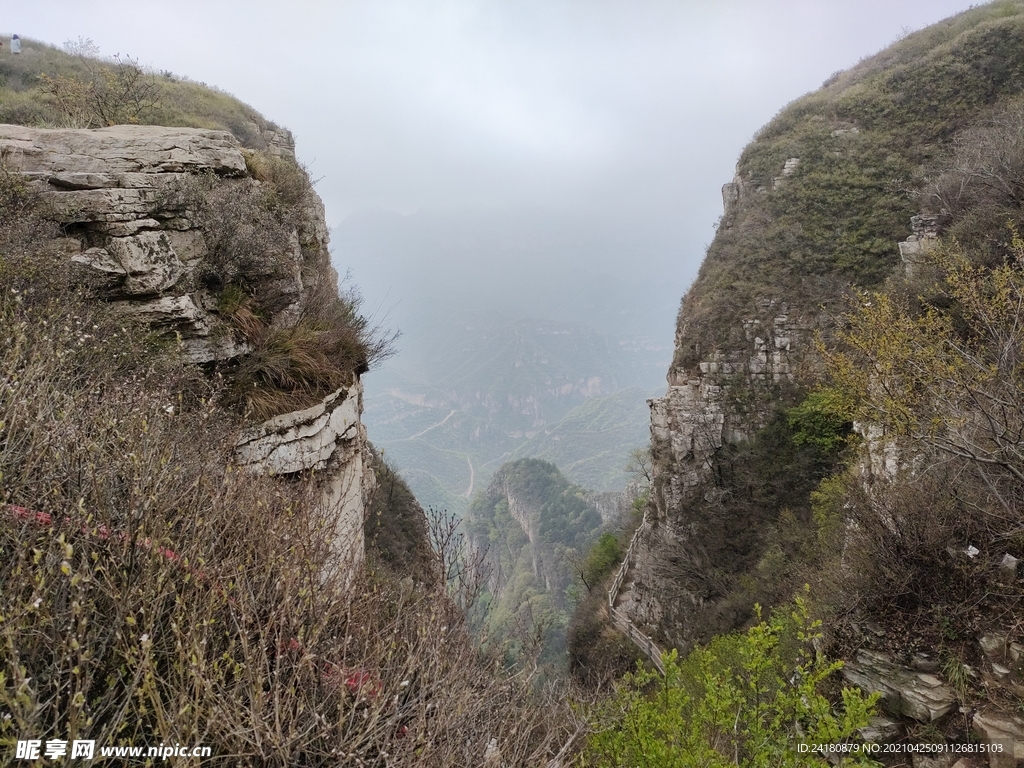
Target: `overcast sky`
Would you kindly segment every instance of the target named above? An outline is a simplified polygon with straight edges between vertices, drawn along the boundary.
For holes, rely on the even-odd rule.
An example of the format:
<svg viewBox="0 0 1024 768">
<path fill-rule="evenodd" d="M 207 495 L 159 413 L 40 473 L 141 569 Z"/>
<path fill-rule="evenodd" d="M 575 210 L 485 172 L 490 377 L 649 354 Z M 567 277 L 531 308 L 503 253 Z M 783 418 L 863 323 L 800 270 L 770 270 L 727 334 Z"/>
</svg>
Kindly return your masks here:
<svg viewBox="0 0 1024 768">
<path fill-rule="evenodd" d="M 281 1 L 24 0 L 3 4 L 0 30 L 57 44 L 80 37 L 92 38 L 104 55 L 127 54 L 152 67 L 211 84 L 232 93 L 296 134 L 299 157 L 311 167 L 333 227 L 355 210 L 374 207 L 406 213 L 444 209 L 534 209 L 576 220 L 615 221 L 613 240 L 643 243 L 631 257 L 633 267 L 663 271 L 678 296 L 692 279 L 721 210 L 720 186 L 731 178 L 735 160 L 754 132 L 787 102 L 815 88 L 834 71 L 848 67 L 905 34 L 969 7 L 968 0 L 714 0 L 663 2 L 659 0 L 431 0 Z"/>
</svg>

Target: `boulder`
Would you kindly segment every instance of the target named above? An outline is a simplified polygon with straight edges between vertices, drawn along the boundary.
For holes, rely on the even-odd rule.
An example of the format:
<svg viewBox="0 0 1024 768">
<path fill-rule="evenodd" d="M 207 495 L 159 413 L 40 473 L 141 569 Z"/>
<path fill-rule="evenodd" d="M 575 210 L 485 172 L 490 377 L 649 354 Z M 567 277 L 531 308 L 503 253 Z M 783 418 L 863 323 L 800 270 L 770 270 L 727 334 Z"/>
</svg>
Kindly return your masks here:
<svg viewBox="0 0 1024 768">
<path fill-rule="evenodd" d="M 972 720 L 972 729 L 982 742 L 1002 746 L 1002 751 L 989 753 L 989 768 L 1013 768 L 1018 761 L 1024 760 L 1024 719 L 998 710 L 989 708 L 977 711 Z"/>
<path fill-rule="evenodd" d="M 983 671 L 986 682 L 1002 687 L 1019 697 L 1024 695 L 1024 681 L 1021 669 L 1021 663 L 1024 658 L 1024 645 L 1010 640 L 1007 632 L 989 632 L 979 638 L 979 645 L 989 667 Z"/>
<path fill-rule="evenodd" d="M 248 354 L 253 351 L 251 345 L 237 340 L 230 336 L 220 336 L 215 338 L 211 337 L 188 339 L 181 339 L 181 350 L 183 359 L 187 362 L 195 364 L 203 364 L 218 361 L 226 361 Z"/>
<path fill-rule="evenodd" d="M 922 722 L 931 722 L 943 717 L 957 706 L 956 692 L 934 675 L 898 665 L 888 655 L 867 650 L 857 652 L 856 661 L 846 663 L 843 669 L 843 675 L 846 681 L 866 691 L 881 693 L 881 707 L 892 716 L 906 716 Z"/>
<path fill-rule="evenodd" d="M 211 318 L 196 305 L 189 295 L 163 297 L 147 301 L 131 301 L 119 302 L 117 307 L 124 315 L 151 325 L 176 331 L 186 337 L 208 336 L 211 330 Z"/>
</svg>

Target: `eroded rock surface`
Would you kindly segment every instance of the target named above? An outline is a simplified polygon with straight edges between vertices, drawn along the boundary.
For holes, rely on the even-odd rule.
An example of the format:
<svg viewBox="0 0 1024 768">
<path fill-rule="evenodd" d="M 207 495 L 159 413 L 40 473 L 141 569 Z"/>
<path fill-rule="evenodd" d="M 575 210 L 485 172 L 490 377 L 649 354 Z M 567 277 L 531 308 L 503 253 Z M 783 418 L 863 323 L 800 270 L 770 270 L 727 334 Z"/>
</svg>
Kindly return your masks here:
<svg viewBox="0 0 1024 768">
<path fill-rule="evenodd" d="M 183 358 L 192 363 L 222 363 L 251 353 L 252 347 L 219 312 L 219 298 L 205 279 L 220 268 L 211 257 L 210 234 L 178 194 L 198 174 L 218 185 L 249 184 L 245 154 L 235 137 L 224 131 L 125 125 L 95 130 L 54 130 L 0 124 L 0 153 L 8 169 L 23 174 L 44 197 L 69 236 L 54 242 L 55 252 L 65 256 L 75 278 L 120 312 L 178 340 Z M 338 553 L 354 561 L 363 560 L 363 508 L 376 481 L 366 459 L 368 446 L 361 420 L 362 388 L 357 376 L 351 385 L 338 390 L 312 408 L 277 416 L 245 432 L 238 443 L 237 459 L 251 471 L 315 483 L 322 507 L 338 521 L 332 540 Z M 275 311 L 264 319 L 272 329 L 291 328 L 297 321 L 306 299 L 323 280 L 336 281 L 327 248 L 328 233 L 322 201 L 311 191 L 301 205 L 290 236 L 268 245 L 266 254 L 251 254 L 245 280 L 275 297 Z M 262 137 L 270 153 L 294 158 L 294 142 L 287 131 L 268 131 Z"/>
<path fill-rule="evenodd" d="M 0 152 L 7 167 L 28 177 L 32 186 L 43 193 L 55 215 L 70 233 L 63 245 L 79 279 L 127 314 L 181 337 L 183 355 L 191 362 L 206 363 L 246 354 L 248 347 L 219 319 L 216 301 L 205 295 L 199 276 L 209 256 L 204 229 L 174 199 L 175 191 L 199 172 L 221 180 L 223 184 L 234 184 L 248 175 L 243 149 L 228 131 L 124 125 L 100 129 L 42 129 L 0 124 Z M 281 274 L 255 275 L 273 283 L 273 290 L 284 298 L 279 317 L 269 318 L 278 327 L 295 322 L 303 296 L 302 264 L 309 254 L 328 264 L 327 231 L 322 203 L 311 193 L 284 253 L 273 252 L 258 261 L 283 265 Z M 274 152 L 289 155 L 290 134 L 278 132 Z"/>
<path fill-rule="evenodd" d="M 1002 752 L 989 752 L 989 768 L 1012 768 L 1024 759 L 1024 719 L 990 707 L 976 712 L 972 720 L 972 729 L 981 740 L 990 744 L 997 744 L 1002 747 Z"/>
<path fill-rule="evenodd" d="M 340 388 L 314 407 L 277 416 L 243 432 L 236 445 L 236 454 L 240 463 L 254 473 L 297 477 L 306 475 L 317 487 L 322 508 L 337 524 L 334 536 L 334 546 L 339 555 L 356 562 L 363 560 L 364 549 L 363 530 L 364 512 L 375 483 L 367 458 L 367 444 L 365 430 L 360 420 L 362 408 L 362 385 L 357 379 L 351 386 Z"/>
<path fill-rule="evenodd" d="M 247 169 L 237 141 L 229 132 L 202 129 L 131 125 L 120 125 L 98 129 L 42 129 L 13 125 L 1 125 L 0 139 L 9 163 L 23 173 L 54 180 L 54 186 L 70 189 L 97 189 L 121 187 L 146 188 L 151 174 L 209 170 L 222 174 L 243 175 Z"/>
<path fill-rule="evenodd" d="M 792 379 L 810 348 L 814 320 L 793 314 L 785 303 L 768 299 L 761 302 L 756 315 L 742 320 L 742 335 L 733 348 L 711 352 L 691 368 L 672 367 L 668 376 L 669 387 L 664 397 L 648 400 L 651 412 L 651 442 L 653 481 L 651 497 L 656 509 L 652 524 L 641 540 L 636 571 L 638 600 L 631 606 L 630 619 L 650 630 L 660 628 L 672 643 L 689 643 L 689 615 L 702 604 L 702 597 L 677 584 L 665 584 L 663 562 L 667 561 L 685 562 L 694 549 L 694 537 L 700 537 L 701 523 L 682 512 L 704 481 L 710 478 L 714 455 L 724 443 L 748 440 L 767 421 L 773 391 Z M 735 406 L 738 401 L 747 403 L 742 411 Z M 686 343 L 680 335 L 676 347 Z"/>
<path fill-rule="evenodd" d="M 956 692 L 934 674 L 920 672 L 897 664 L 886 654 L 861 649 L 857 654 L 855 661 L 846 663 L 842 671 L 845 681 L 869 692 L 881 693 L 881 705 L 886 712 L 892 715 L 909 717 L 921 722 L 931 722 L 942 718 L 957 706 Z"/>
</svg>

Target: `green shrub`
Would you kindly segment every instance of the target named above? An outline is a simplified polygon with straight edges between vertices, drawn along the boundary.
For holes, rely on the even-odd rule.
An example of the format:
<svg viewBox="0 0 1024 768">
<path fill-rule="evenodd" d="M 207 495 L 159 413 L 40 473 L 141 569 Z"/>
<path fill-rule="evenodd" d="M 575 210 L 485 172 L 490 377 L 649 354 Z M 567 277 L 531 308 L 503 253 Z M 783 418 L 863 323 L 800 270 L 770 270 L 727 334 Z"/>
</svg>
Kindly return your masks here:
<svg viewBox="0 0 1024 768">
<path fill-rule="evenodd" d="M 839 391 L 825 388 L 812 392 L 798 405 L 790 409 L 787 415 L 790 427 L 793 431 L 793 441 L 798 446 L 807 444 L 815 446 L 827 452 L 833 451 L 844 445 L 852 433 L 852 421 L 853 403 Z"/>
<path fill-rule="evenodd" d="M 582 566 L 581 576 L 585 585 L 595 585 L 599 583 L 615 569 L 622 560 L 624 552 L 616 535 L 609 532 L 601 535 L 588 552 Z"/>
<path fill-rule="evenodd" d="M 599 767 L 638 766 L 677 768 L 704 766 L 828 766 L 822 756 L 798 751 L 799 744 L 834 744 L 851 739 L 868 722 L 878 695 L 865 696 L 854 689 L 842 689 L 842 708 L 837 712 L 821 692 L 830 678 L 841 666 L 841 662 L 828 662 L 812 645 L 820 636 L 820 622 L 811 621 L 805 600 L 798 597 L 793 607 L 775 614 L 770 622 L 761 621 L 745 633 L 720 637 L 706 647 L 696 649 L 680 662 L 675 650 L 662 657 L 666 668 L 664 677 L 643 667 L 623 681 L 594 726 L 588 749 L 593 764 Z"/>
</svg>

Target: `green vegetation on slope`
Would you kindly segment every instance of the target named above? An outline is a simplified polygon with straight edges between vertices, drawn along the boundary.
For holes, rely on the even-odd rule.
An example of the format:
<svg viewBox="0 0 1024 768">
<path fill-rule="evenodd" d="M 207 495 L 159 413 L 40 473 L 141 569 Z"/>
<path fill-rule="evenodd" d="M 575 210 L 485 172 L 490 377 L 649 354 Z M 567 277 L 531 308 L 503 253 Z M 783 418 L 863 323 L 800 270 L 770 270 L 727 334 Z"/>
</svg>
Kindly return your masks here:
<svg viewBox="0 0 1024 768">
<path fill-rule="evenodd" d="M 969 244 L 978 263 L 994 264 L 1009 256 L 1005 222 L 1023 220 L 1016 185 L 1022 152 L 1019 85 L 1024 79 L 1024 3 L 998 2 L 969 11 L 903 39 L 885 51 L 832 78 L 820 89 L 785 107 L 743 152 L 737 167 L 738 199 L 728 207 L 697 280 L 681 304 L 674 371 L 691 376 L 714 351 L 746 350 L 743 322 L 750 317 L 769 321 L 785 303 L 790 315 L 816 319 L 825 345 L 829 345 L 852 286 L 896 291 L 909 308 L 947 300 L 926 268 L 912 280 L 903 279 L 897 242 L 910 235 L 910 215 L 934 211 L 947 231 Z M 749 621 L 754 602 L 773 604 L 814 571 L 824 556 L 814 531 L 812 492 L 825 477 L 842 475 L 859 454 L 848 438 L 852 423 L 846 396 L 828 388 L 807 396 L 807 388 L 821 382 L 822 370 L 811 358 L 799 371 L 794 387 L 737 376 L 727 383 L 724 400 L 731 423 L 763 428 L 748 441 L 728 442 L 716 453 L 710 477 L 668 514 L 681 526 L 699 530 L 683 557 L 666 551 L 669 623 L 684 636 L 704 640 Z M 701 609 L 676 613 L 674 606 L 689 595 L 700 599 Z"/>
<path fill-rule="evenodd" d="M 253 149 L 267 149 L 267 132 L 281 130 L 256 111 L 232 96 L 207 85 L 176 77 L 168 72 L 157 74 L 143 71 L 129 57 L 101 60 L 95 47 L 88 41 L 68 42 L 63 49 L 23 38 L 21 55 L 0 57 L 0 123 L 50 127 L 84 128 L 126 123 L 230 130 L 243 146 Z"/>
<path fill-rule="evenodd" d="M 574 582 L 573 563 L 582 559 L 601 529 L 602 521 L 597 509 L 587 500 L 583 489 L 570 484 L 553 464 L 536 459 L 523 459 L 505 464 L 494 476 L 485 491 L 474 499 L 467 515 L 467 529 L 476 548 L 487 551 L 492 576 L 484 603 L 487 609 L 486 628 L 496 635 L 511 635 L 510 656 L 515 661 L 536 650 L 542 663 L 560 669 L 564 666 L 565 632 L 572 604 L 570 590 Z M 537 635 L 540 642 L 531 648 L 530 643 Z"/>
<path fill-rule="evenodd" d="M 998 675 L 999 660 L 979 643 L 987 636 L 1020 641 L 1019 615 L 1024 598 L 1016 560 L 1024 557 L 1021 441 L 1024 381 L 1024 246 L 1018 234 L 1024 218 L 1024 3 L 997 1 L 915 34 L 828 81 L 822 89 L 791 104 L 759 133 L 738 164 L 738 198 L 728 208 L 697 282 L 681 306 L 674 373 L 694 375 L 714 351 L 747 350 L 743 321 L 769 320 L 783 302 L 791 314 L 818 321 L 817 356 L 809 348 L 792 385 L 737 375 L 725 382 L 726 441 L 710 462 L 710 475 L 667 514 L 686 539 L 667 543 L 656 553 L 662 621 L 676 641 L 721 643 L 713 637 L 750 622 L 753 602 L 779 606 L 799 583 L 810 582 L 815 611 L 828 617 L 826 647 L 845 655 L 863 649 L 889 653 L 898 665 L 919 656 L 936 660 L 937 676 L 954 690 L 963 713 L 981 709 L 1008 716 L 1022 706 L 1016 681 Z M 952 716 L 928 725 L 934 739 L 960 739 L 979 722 Z M 896 243 L 909 235 L 908 218 L 918 213 L 939 236 L 905 246 L 903 264 Z M 729 425 L 759 429 L 750 439 L 729 442 Z"/>
<path fill-rule="evenodd" d="M 739 765 L 829 766 L 827 755 L 799 751 L 800 746 L 809 744 L 838 745 L 853 738 L 867 724 L 879 695 L 867 696 L 854 689 L 841 690 L 842 707 L 837 710 L 823 692 L 830 676 L 840 668 L 842 663 L 829 663 L 812 645 L 821 638 L 820 622 L 812 621 L 805 601 L 798 597 L 793 608 L 779 611 L 770 622 L 761 621 L 745 633 L 723 636 L 679 661 L 674 650 L 665 657 L 665 676 L 643 668 L 620 683 L 599 721 L 589 749 L 592 764 L 604 768 L 641 764 L 661 768 L 721 767 Z M 844 764 L 877 765 L 865 756 L 844 756 Z"/>
<path fill-rule="evenodd" d="M 853 522 L 860 535 L 847 537 L 845 558 L 856 566 L 845 573 L 833 557 L 829 579 L 840 586 L 833 597 L 860 594 L 864 611 L 884 624 L 913 624 L 917 641 L 939 645 L 965 663 L 976 663 L 975 633 L 984 627 L 1006 625 L 1024 606 L 1024 591 L 1015 572 L 999 568 L 1005 557 L 1024 558 L 1024 449 L 1024 240 L 1008 231 L 1004 240 L 1011 253 L 1005 262 L 990 266 L 956 247 L 935 251 L 928 257 L 940 280 L 931 287 L 934 300 L 919 308 L 897 293 L 864 294 L 849 310 L 838 348 L 827 355 L 830 379 L 849 403 L 849 416 L 875 426 L 877 438 L 865 447 L 876 463 L 887 455 L 900 463 L 869 493 L 862 483 L 845 476 L 825 485 L 818 494 L 816 516 L 825 535 L 834 542 L 844 518 Z M 968 546 L 975 548 L 973 557 L 963 553 Z"/>
<path fill-rule="evenodd" d="M 684 343 L 677 347 L 674 368 L 689 369 L 739 331 L 736 318 L 760 315 L 756 299 L 768 297 L 785 300 L 797 311 L 816 311 L 821 304 L 832 305 L 847 285 L 877 286 L 892 274 L 899 258 L 893 243 L 908 236 L 908 220 L 923 207 L 911 192 L 921 189 L 934 164 L 942 158 L 957 133 L 982 118 L 1000 101 L 1018 93 L 1024 74 L 1024 16 L 1020 2 L 1008 1 L 979 7 L 907 37 L 882 53 L 832 78 L 823 88 L 792 103 L 760 131 L 742 155 L 736 168 L 741 190 L 738 202 L 725 214 L 696 281 L 682 303 L 678 325 Z M 782 175 L 789 158 L 800 159 L 792 175 Z"/>
</svg>

